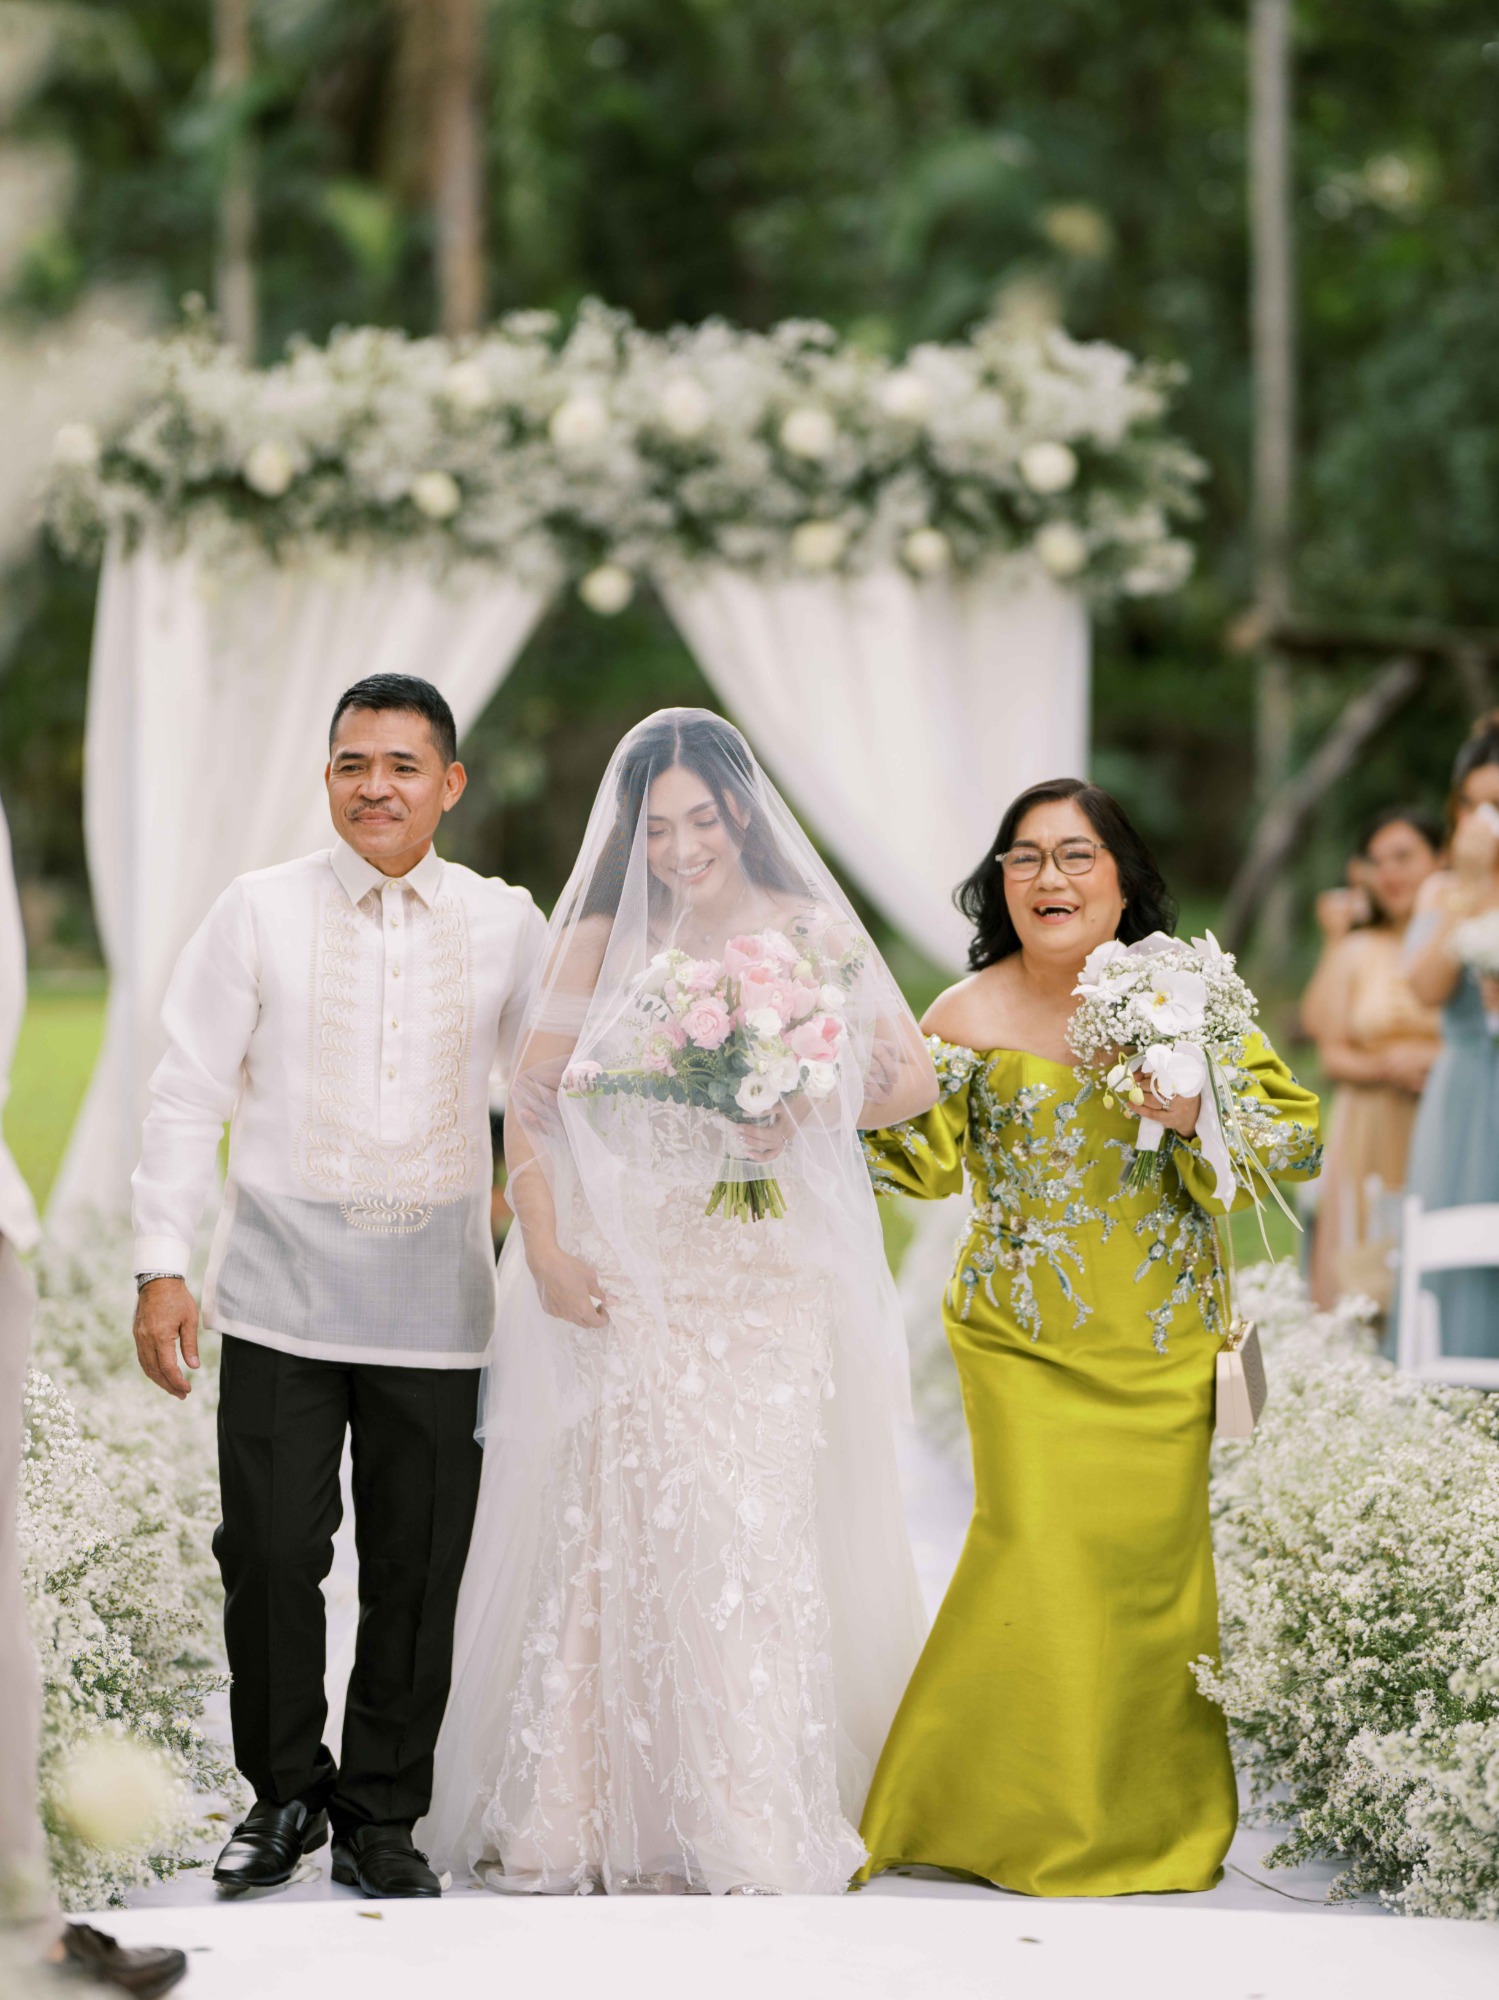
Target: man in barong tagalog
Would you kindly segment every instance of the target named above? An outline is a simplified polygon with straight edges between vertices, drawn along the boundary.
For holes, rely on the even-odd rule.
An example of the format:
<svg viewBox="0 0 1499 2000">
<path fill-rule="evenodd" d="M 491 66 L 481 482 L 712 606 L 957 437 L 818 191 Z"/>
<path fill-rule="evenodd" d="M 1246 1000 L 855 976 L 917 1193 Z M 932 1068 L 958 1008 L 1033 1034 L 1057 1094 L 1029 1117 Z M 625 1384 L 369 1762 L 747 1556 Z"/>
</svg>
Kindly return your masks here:
<svg viewBox="0 0 1499 2000">
<path fill-rule="evenodd" d="M 231 883 L 182 953 L 163 1007 L 168 1049 L 154 1076 L 135 1185 L 136 1344 L 143 1370 L 171 1396 L 186 1397 L 198 1358 L 198 1312 L 184 1278 L 226 1119 L 231 1121 L 227 1184 L 203 1289 L 203 1323 L 223 1336 L 218 1424 L 222 1519 L 214 1544 L 223 1577 L 234 1755 L 256 1798 L 213 1871 L 224 1888 L 278 1887 L 333 1833 L 333 1878 L 373 1896 L 437 1896 L 441 1885 L 410 1836 L 429 1803 L 434 1746 L 448 1693 L 454 1612 L 478 1491 L 482 1453 L 475 1437 L 479 1373 L 496 1324 L 487 1079 L 512 1048 L 547 933 L 528 892 L 439 859 L 432 838 L 466 786 L 448 703 L 426 681 L 382 673 L 351 687 L 334 710 L 326 779 L 336 844 Z M 325 1611 L 321 1591 L 341 1513 L 339 1467 L 346 1434 L 351 1438 L 361 1614 L 339 1762 L 324 1744 Z"/>
</svg>

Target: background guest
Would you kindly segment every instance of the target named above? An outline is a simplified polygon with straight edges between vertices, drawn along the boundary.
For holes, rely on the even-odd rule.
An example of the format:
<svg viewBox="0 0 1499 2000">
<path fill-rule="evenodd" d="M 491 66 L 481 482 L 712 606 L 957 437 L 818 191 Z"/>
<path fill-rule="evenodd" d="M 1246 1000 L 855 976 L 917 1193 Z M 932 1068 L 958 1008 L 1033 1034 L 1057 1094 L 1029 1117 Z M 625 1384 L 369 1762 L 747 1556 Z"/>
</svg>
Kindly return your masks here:
<svg viewBox="0 0 1499 2000">
<path fill-rule="evenodd" d="M 1430 1075 L 1413 1134 L 1407 1185 L 1430 1208 L 1499 1202 L 1499 1044 L 1486 1021 L 1482 982 L 1457 958 L 1453 935 L 1466 919 L 1499 908 L 1499 710 L 1478 721 L 1456 757 L 1449 803 L 1450 867 L 1429 881 L 1408 939 L 1409 982 L 1419 1002 L 1442 1009 L 1443 1048 Z M 1451 1355 L 1499 1357 L 1499 1270 L 1444 1272 L 1425 1281 L 1439 1304 L 1442 1349 Z"/>
<path fill-rule="evenodd" d="M 30 1271 L 19 1255 L 37 1240 L 37 1217 L 29 1191 L 0 1136 L 0 1716 L 0 1943 L 14 1943 L 18 1955 L 52 1962 L 69 1979 L 148 1997 L 166 1993 L 186 1972 L 186 1956 L 176 1948 L 127 1949 L 89 1925 L 63 1924 L 50 1884 L 36 1789 L 41 1705 L 35 1652 L 23 1600 L 17 1526 L 22 1444 L 22 1405 L 36 1292 Z M 5 815 L 0 808 L 0 1110 L 7 1096 L 12 1055 L 26 1002 L 26 956 Z"/>
<path fill-rule="evenodd" d="M 1367 899 L 1368 917 L 1348 925 L 1326 951 L 1304 1005 L 1326 1077 L 1338 1085 L 1321 1177 L 1310 1281 L 1316 1304 L 1329 1310 L 1344 1293 L 1361 1292 L 1387 1308 L 1393 1281 L 1388 1257 L 1398 1234 L 1388 1198 L 1402 1192 L 1419 1097 L 1442 1043 L 1439 1015 L 1412 992 L 1404 964 L 1404 941 L 1422 884 L 1438 869 L 1443 830 L 1422 808 L 1395 807 L 1377 817 L 1358 850 L 1364 887 L 1339 893 L 1341 915 L 1354 895 Z"/>
</svg>

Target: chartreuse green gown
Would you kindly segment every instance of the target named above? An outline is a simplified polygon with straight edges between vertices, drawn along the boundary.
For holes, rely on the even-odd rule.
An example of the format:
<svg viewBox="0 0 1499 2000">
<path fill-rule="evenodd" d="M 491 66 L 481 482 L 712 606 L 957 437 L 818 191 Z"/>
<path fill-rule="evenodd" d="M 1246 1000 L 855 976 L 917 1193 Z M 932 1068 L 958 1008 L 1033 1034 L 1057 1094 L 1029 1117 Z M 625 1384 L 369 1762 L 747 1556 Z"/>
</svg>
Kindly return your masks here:
<svg viewBox="0 0 1499 2000">
<path fill-rule="evenodd" d="M 1208 1511 L 1208 1464 L 1223 1303 L 1213 1177 L 1193 1143 L 1167 1139 L 1159 1184 L 1139 1193 L 1120 1186 L 1136 1124 L 1094 1083 L 1065 1065 L 1013 1050 L 970 1051 L 932 1040 L 944 1096 L 924 1117 L 865 1137 L 877 1189 L 933 1198 L 961 1192 L 966 1167 L 975 1202 L 944 1303 L 945 1328 L 957 1363 L 973 1457 L 976 1507 L 959 1564 L 877 1767 L 861 1828 L 871 1858 L 861 1876 L 923 1864 L 1043 1897 L 1205 1890 L 1218 1881 L 1239 1811 L 1223 1716 L 1196 1691 L 1191 1662 L 1217 1651 L 1217 1603 Z M 1258 1036 L 1236 1087 L 1258 1155 L 1275 1178 L 1307 1178 L 1318 1168 L 1317 1103 Z"/>
</svg>

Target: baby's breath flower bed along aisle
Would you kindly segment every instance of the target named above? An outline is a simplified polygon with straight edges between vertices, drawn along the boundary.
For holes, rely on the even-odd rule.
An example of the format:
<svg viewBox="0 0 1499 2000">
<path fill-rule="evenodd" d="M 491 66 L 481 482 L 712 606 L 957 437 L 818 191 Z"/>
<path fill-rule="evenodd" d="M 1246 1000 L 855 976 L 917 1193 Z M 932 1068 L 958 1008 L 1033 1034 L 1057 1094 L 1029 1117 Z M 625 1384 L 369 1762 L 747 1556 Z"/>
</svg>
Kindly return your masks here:
<svg viewBox="0 0 1499 2000">
<path fill-rule="evenodd" d="M 1199 1685 L 1227 1712 L 1249 1822 L 1277 1826 L 1284 1835 L 1263 1859 L 1272 1867 L 1325 1856 L 1343 1863 L 1333 1899 L 1374 1892 L 1406 1914 L 1499 1919 L 1499 1398 L 1415 1383 L 1376 1356 L 1365 1305 L 1348 1301 L 1336 1314 L 1315 1314 L 1293 1265 L 1257 1264 L 1240 1273 L 1237 1302 L 1262 1328 L 1271 1396 L 1254 1441 L 1214 1446 L 1212 1496 L 1221 1606 L 1222 1663 L 1198 1663 Z M 961 1465 L 968 1453 L 955 1373 L 944 1342 L 929 1341 L 915 1359 L 912 1390 L 921 1428 Z"/>
<path fill-rule="evenodd" d="M 1291 1829 L 1267 1860 L 1291 1863 L 1319 1853 L 1348 1861 L 1334 1895 L 1376 1890 L 1406 1914 L 1499 1919 L 1499 1397 L 1418 1384 L 1375 1357 L 1357 1304 L 1315 1315 L 1292 1267 L 1261 1265 L 1244 1274 L 1239 1295 L 1264 1336 L 1272 1397 L 1254 1442 L 1215 1448 L 1213 1498 L 1222 1602 L 1222 1667 L 1200 1669 L 1201 1686 L 1226 1710 L 1256 1815 Z"/>
<path fill-rule="evenodd" d="M 73 1254 L 46 1244 L 35 1263 L 41 1296 L 32 1371 L 28 1379 L 20 1522 L 22 1563 L 45 1690 L 40 1789 L 54 1875 L 65 1907 L 84 1910 L 122 1901 L 128 1889 L 177 1872 L 203 1843 L 203 1812 L 211 1795 L 239 1796 L 239 1780 L 201 1724 L 206 1699 L 222 1686 L 220 1587 L 209 1541 L 217 1518 L 213 1431 L 213 1371 L 206 1361 L 185 1406 L 173 1403 L 139 1374 L 130 1333 L 134 1299 L 128 1241 L 101 1229 L 85 1249 Z M 79 1838 L 62 1807 L 70 1755 L 103 1732 L 154 1746 L 175 1778 L 176 1801 L 154 1833 L 104 1850 Z"/>
<path fill-rule="evenodd" d="M 247 369 L 200 317 L 169 338 L 140 345 L 137 396 L 105 434 L 75 423 L 60 432 L 45 507 L 52 534 L 66 553 L 92 557 L 111 536 L 192 548 L 214 565 L 240 554 L 402 553 L 438 568 L 495 565 L 538 584 L 572 575 L 587 603 L 604 614 L 624 608 L 638 574 L 685 560 L 821 574 L 896 562 L 920 577 L 999 566 L 1042 571 L 1098 599 L 1173 591 L 1191 569 L 1191 549 L 1176 528 L 1192 511 L 1202 464 L 1164 428 L 1173 371 L 1140 364 L 1111 344 L 1074 341 L 1058 328 L 994 320 L 961 342 L 919 345 L 898 362 L 869 353 L 820 322 L 791 321 L 759 334 L 715 321 L 657 336 L 623 314 L 589 302 L 569 325 L 544 312 L 514 313 L 481 337 L 460 343 L 374 328 L 337 331 L 324 348 L 299 340 L 273 368 Z"/>
</svg>

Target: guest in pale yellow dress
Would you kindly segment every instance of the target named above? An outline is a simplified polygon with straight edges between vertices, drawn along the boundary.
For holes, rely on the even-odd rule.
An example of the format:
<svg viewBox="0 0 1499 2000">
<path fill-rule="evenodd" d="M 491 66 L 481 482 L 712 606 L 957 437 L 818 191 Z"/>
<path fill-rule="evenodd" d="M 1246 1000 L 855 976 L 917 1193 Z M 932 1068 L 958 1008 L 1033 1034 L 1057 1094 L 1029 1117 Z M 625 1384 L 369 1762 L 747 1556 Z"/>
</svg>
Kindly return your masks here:
<svg viewBox="0 0 1499 2000">
<path fill-rule="evenodd" d="M 1154 863 L 1117 803 L 1096 788 L 1062 779 L 1030 789 L 1006 813 L 995 847 L 959 896 L 976 925 L 971 977 L 941 996 L 927 1017 L 944 1098 L 930 1113 L 867 1139 L 877 1188 L 937 1198 L 971 1185 L 975 1203 L 943 1304 L 974 1455 L 975 1513 L 955 1575 L 881 1757 L 861 1825 L 871 1873 L 924 1865 L 1046 1897 L 1208 1889 L 1217 1880 L 1238 1816 L 1224 1716 L 1196 1690 L 1191 1662 L 1218 1649 L 1217 1605 L 1208 1509 L 1208 1461 L 1226 1292 L 1213 1216 L 1224 1213 L 1196 1138 L 1197 1098 L 1141 1107 L 1167 1127 L 1169 1152 L 1155 1186 L 1122 1187 L 1137 1129 L 1123 1105 L 1075 1070 L 1065 1035 L 1086 954 L 1110 936 L 1129 942 L 1174 924 L 1175 908 Z M 1264 1171 L 1295 1178 L 1316 1171 L 1316 1104 L 1257 1034 L 1235 1087 Z"/>
<path fill-rule="evenodd" d="M 1435 819 L 1418 808 L 1394 808 L 1379 816 L 1359 849 L 1372 918 L 1331 941 L 1302 1007 L 1327 1078 L 1338 1085 L 1321 1176 L 1310 1282 L 1316 1304 L 1327 1310 L 1344 1294 L 1361 1293 L 1387 1309 L 1394 1280 L 1388 1258 L 1398 1237 L 1398 1205 L 1421 1091 L 1442 1044 L 1439 1013 L 1419 1002 L 1404 969 L 1406 933 L 1422 885 L 1438 867 L 1442 833 Z"/>
</svg>

